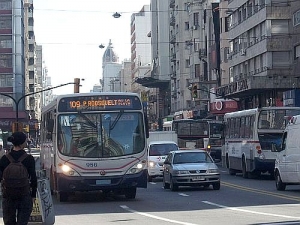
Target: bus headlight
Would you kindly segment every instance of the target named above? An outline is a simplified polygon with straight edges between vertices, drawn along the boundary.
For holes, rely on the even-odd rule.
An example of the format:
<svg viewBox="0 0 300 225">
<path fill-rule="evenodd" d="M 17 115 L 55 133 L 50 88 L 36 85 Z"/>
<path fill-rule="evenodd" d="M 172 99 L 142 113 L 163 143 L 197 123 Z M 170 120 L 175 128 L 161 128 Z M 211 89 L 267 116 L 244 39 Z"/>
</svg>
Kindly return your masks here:
<svg viewBox="0 0 300 225">
<path fill-rule="evenodd" d="M 144 169 L 145 169 L 147 161 L 143 160 L 144 161 L 141 161 L 132 166 L 126 173 L 127 174 L 135 174 L 140 172 Z"/>
<path fill-rule="evenodd" d="M 69 166 L 67 165 L 62 165 L 61 169 L 62 169 L 63 174 L 67 175 L 68 176 L 79 176 L 79 174 Z"/>
</svg>

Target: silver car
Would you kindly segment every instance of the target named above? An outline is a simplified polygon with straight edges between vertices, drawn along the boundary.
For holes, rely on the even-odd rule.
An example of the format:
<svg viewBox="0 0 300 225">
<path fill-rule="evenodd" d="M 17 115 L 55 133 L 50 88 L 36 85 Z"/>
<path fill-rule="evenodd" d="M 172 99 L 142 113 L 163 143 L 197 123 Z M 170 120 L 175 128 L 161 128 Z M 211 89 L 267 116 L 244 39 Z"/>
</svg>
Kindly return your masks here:
<svg viewBox="0 0 300 225">
<path fill-rule="evenodd" d="M 220 175 L 219 170 L 217 166 L 211 157 L 206 151 L 202 150 L 194 149 L 196 150 L 183 150 L 173 151 L 169 153 L 164 163 L 163 168 L 163 186 L 166 190 L 170 188 L 173 191 L 177 191 L 179 186 L 202 186 L 206 188 L 212 185 L 214 190 L 220 190 Z"/>
</svg>

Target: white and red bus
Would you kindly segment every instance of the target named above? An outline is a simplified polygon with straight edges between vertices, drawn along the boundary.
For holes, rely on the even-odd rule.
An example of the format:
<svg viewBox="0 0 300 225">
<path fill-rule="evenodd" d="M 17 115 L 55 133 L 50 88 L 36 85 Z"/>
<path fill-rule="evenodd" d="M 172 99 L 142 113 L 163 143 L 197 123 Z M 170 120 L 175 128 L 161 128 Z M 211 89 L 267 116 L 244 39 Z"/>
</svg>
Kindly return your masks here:
<svg viewBox="0 0 300 225">
<path fill-rule="evenodd" d="M 274 170 L 276 156 L 276 152 L 272 151 L 272 145 L 280 146 L 284 130 L 289 118 L 292 116 L 300 114 L 300 107 L 261 107 L 263 108 L 258 108 L 228 113 L 224 114 L 225 132 L 225 143 L 222 155 L 223 164 L 229 169 L 229 173 L 233 175 L 239 172 L 242 172 L 244 178 L 251 176 L 256 176 L 266 172 L 273 174 Z"/>
<path fill-rule="evenodd" d="M 45 170 L 47 175 L 50 180 L 51 191 L 57 194 L 59 201 L 67 201 L 70 194 L 79 191 L 95 191 L 100 190 L 105 193 L 112 192 L 119 194 L 124 194 L 126 198 L 130 199 L 135 198 L 137 188 L 147 188 L 147 159 L 146 140 L 148 132 L 147 121 L 140 98 L 137 94 L 127 92 L 125 93 L 98 93 L 74 94 L 58 96 L 55 100 L 43 109 L 41 123 L 41 167 Z"/>
</svg>

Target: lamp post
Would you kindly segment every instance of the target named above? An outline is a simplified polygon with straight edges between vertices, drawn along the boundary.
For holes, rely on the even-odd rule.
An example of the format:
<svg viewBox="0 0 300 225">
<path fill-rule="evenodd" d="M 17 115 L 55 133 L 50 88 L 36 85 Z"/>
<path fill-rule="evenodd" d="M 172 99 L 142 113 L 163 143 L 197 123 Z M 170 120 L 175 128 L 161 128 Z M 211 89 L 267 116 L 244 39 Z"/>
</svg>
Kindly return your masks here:
<svg viewBox="0 0 300 225">
<path fill-rule="evenodd" d="M 12 96 L 8 94 L 2 93 L 0 93 L 0 95 L 5 96 L 13 100 L 14 103 L 16 108 L 16 129 L 20 128 L 19 127 L 19 105 L 21 101 L 22 100 L 28 96 L 30 96 L 39 93 L 51 90 L 57 88 L 72 84 L 76 85 L 78 83 L 74 82 L 71 82 L 67 83 L 56 86 L 49 88 L 34 92 L 27 94 L 26 94 L 22 96 L 18 99 L 16 99 Z"/>
</svg>

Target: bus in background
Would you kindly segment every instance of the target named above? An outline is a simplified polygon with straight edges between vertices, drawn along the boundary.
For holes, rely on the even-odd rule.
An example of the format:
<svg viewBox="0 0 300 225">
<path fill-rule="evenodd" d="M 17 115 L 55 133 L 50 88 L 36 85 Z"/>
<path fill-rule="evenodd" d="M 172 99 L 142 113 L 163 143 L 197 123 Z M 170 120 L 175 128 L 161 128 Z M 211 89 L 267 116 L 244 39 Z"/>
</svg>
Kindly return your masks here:
<svg viewBox="0 0 300 225">
<path fill-rule="evenodd" d="M 215 159 L 221 160 L 221 151 L 223 144 L 223 122 L 221 121 L 205 119 L 200 120 L 186 119 L 180 119 L 178 120 L 173 120 L 173 130 L 177 133 L 178 141 L 178 145 L 180 149 L 202 149 L 208 151 L 212 156 Z"/>
<path fill-rule="evenodd" d="M 280 146 L 283 133 L 289 118 L 292 116 L 300 114 L 300 107 L 261 107 L 263 108 L 258 108 L 234 112 L 224 114 L 225 132 L 225 145 L 223 149 L 222 159 L 223 163 L 229 170 L 229 174 L 233 175 L 238 172 L 242 172 L 243 177 L 246 178 L 260 175 L 262 173 L 268 172 L 273 176 L 276 156 L 276 152 L 272 151 L 272 145 Z"/>
<path fill-rule="evenodd" d="M 117 194 L 124 194 L 126 198 L 131 199 L 136 198 L 136 188 L 147 188 L 147 160 L 146 139 L 148 135 L 147 119 L 144 113 L 141 101 L 137 94 L 127 92 L 125 93 L 98 93 L 74 94 L 58 96 L 55 100 L 43 109 L 41 123 L 41 168 L 46 170 L 46 174 L 50 181 L 51 192 L 56 193 L 59 201 L 67 201 L 70 194 L 79 191 L 95 191 L 100 190 L 104 193 L 113 192 Z"/>
</svg>

